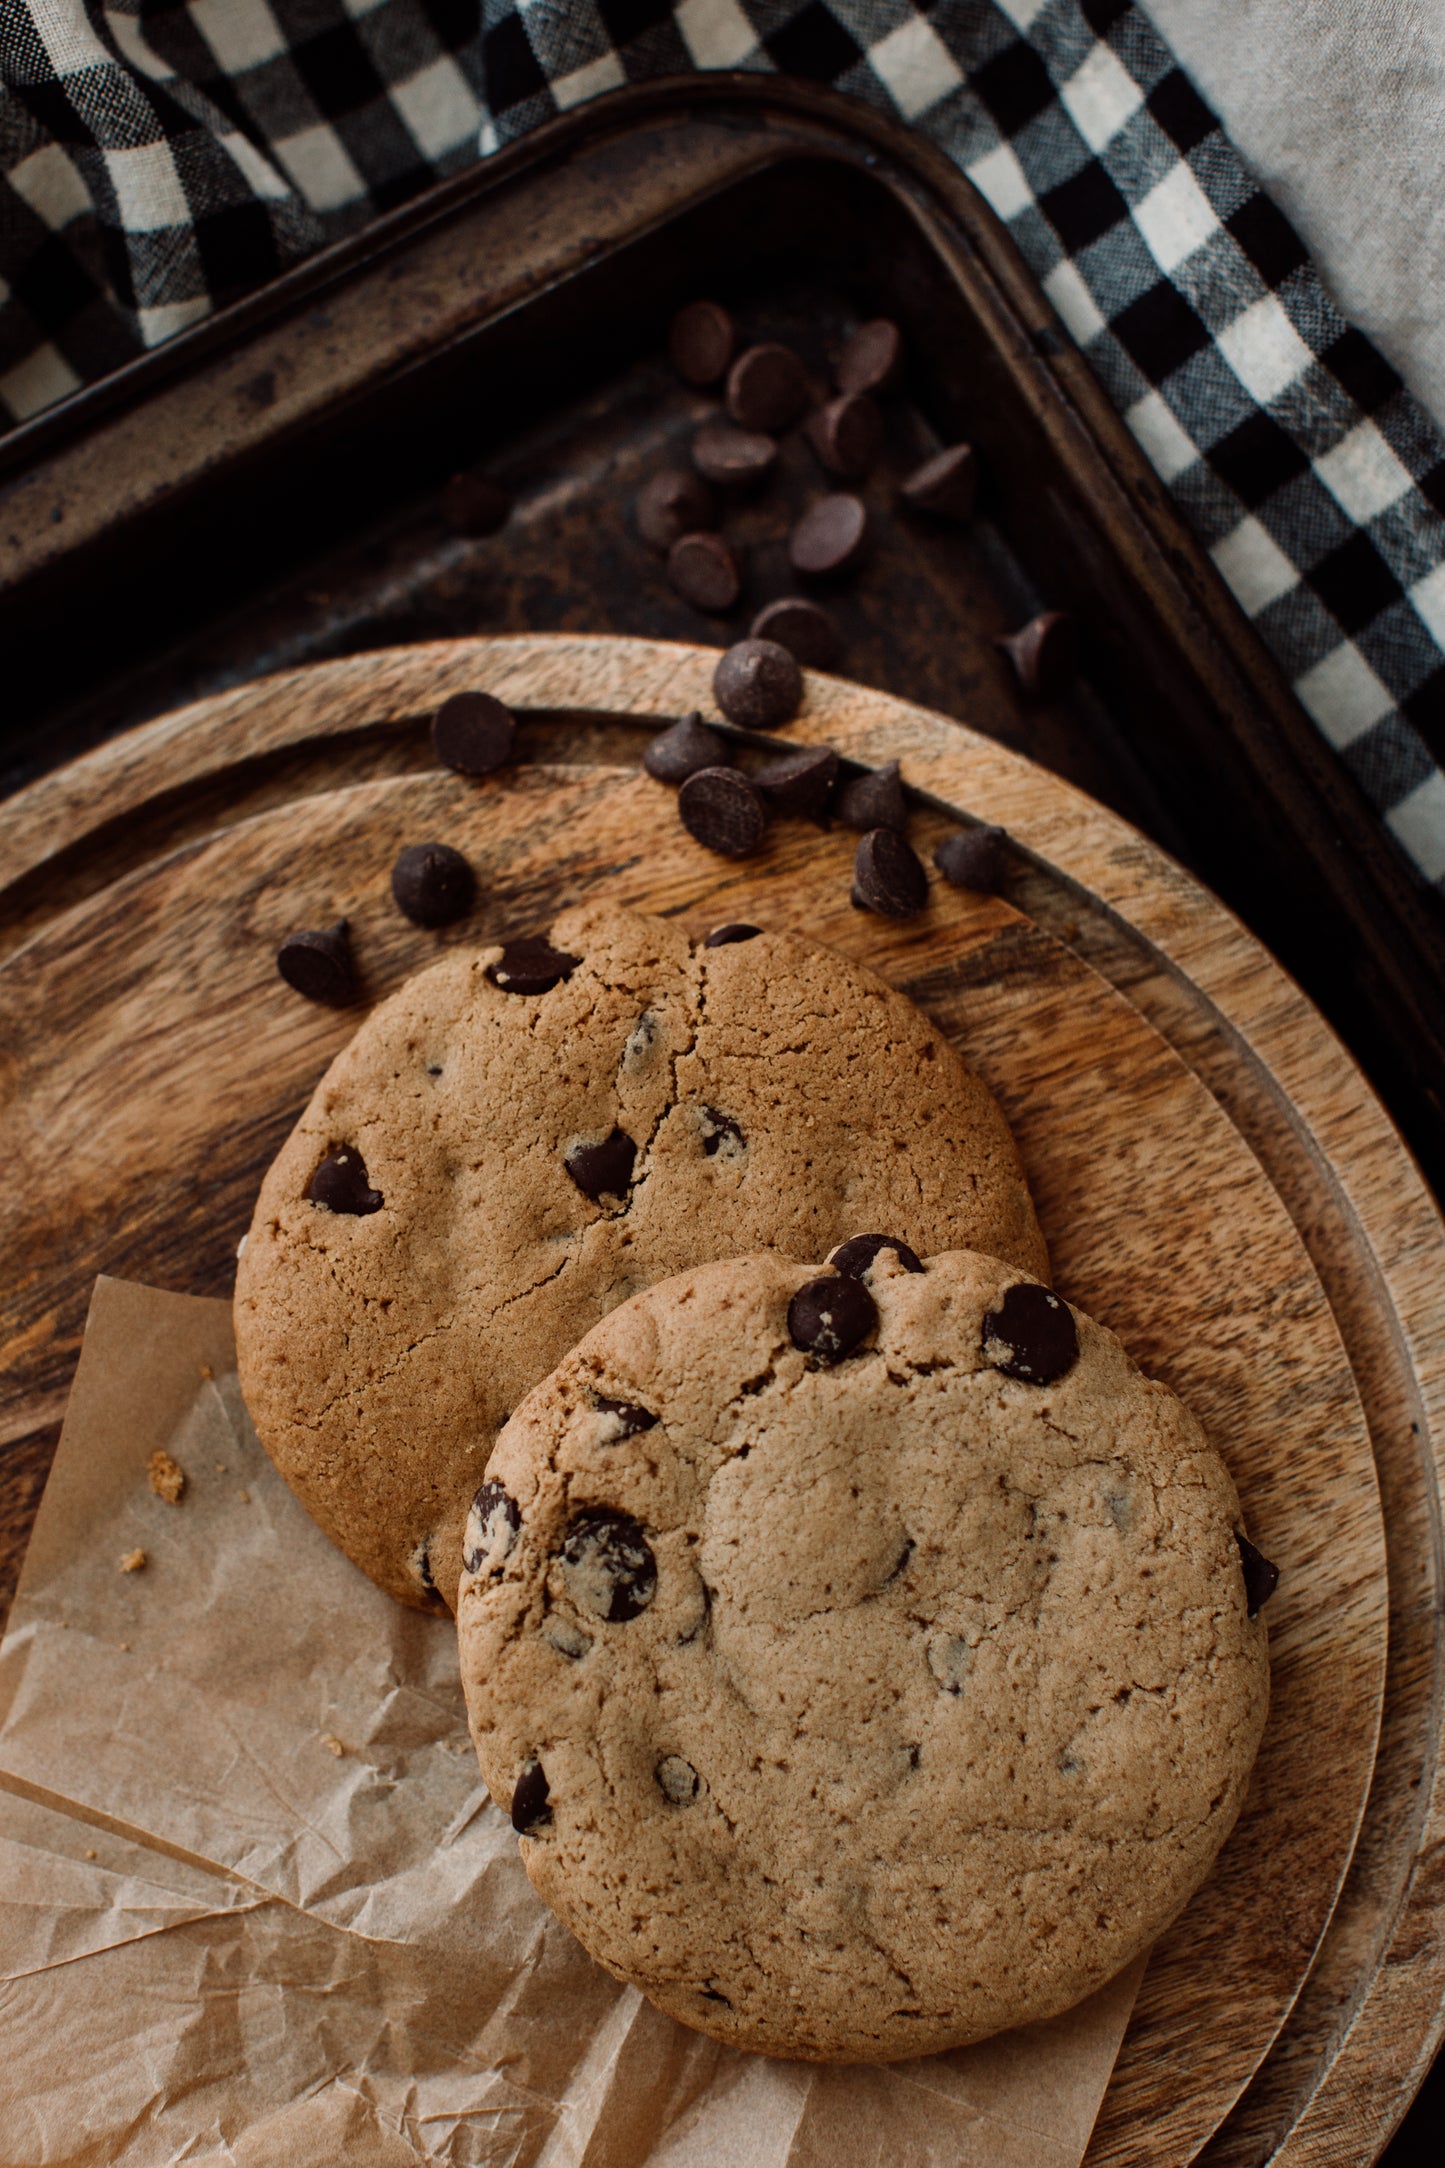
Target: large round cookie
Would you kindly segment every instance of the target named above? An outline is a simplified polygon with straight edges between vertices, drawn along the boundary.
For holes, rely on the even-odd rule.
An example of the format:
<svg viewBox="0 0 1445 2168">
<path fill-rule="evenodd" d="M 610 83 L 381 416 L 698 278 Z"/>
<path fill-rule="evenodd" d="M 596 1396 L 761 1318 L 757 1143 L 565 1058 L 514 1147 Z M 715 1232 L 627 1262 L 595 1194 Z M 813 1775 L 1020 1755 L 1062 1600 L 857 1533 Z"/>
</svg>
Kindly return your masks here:
<svg viewBox="0 0 1445 2168">
<path fill-rule="evenodd" d="M 1115 1336 L 995 1259 L 958 1252 L 909 1270 L 884 1249 L 860 1283 L 765 1255 L 698 1268 L 638 1296 L 599 1325 L 512 1416 L 470 1515 L 458 1613 L 463 1677 L 483 1776 L 518 1828 L 531 1882 L 595 1957 L 679 2018 L 745 2049 L 812 2059 L 886 2059 L 939 2051 L 1069 2007 L 1148 1945 L 1204 1878 L 1239 1809 L 1267 1710 L 1269 1656 L 1258 1611 L 1274 1572 L 1244 1541 L 1231 1477 L 1184 1404 L 1132 1365 Z"/>
<path fill-rule="evenodd" d="M 263 1444 L 321 1526 L 379 1585 L 412 1604 L 454 1599 L 465 1510 L 501 1426 L 522 1397 L 596 1321 L 632 1293 L 695 1263 L 764 1246 L 807 1259 L 863 1227 L 888 1225 L 923 1249 L 972 1244 L 1042 1272 L 1047 1261 L 1012 1139 L 992 1097 L 920 1012 L 869 972 L 788 933 L 766 933 L 708 948 L 677 924 L 610 906 L 570 911 L 553 926 L 554 963 L 532 945 L 455 954 L 415 978 L 373 1013 L 329 1070 L 265 1180 L 238 1271 L 235 1312 L 241 1386 Z"/>
</svg>

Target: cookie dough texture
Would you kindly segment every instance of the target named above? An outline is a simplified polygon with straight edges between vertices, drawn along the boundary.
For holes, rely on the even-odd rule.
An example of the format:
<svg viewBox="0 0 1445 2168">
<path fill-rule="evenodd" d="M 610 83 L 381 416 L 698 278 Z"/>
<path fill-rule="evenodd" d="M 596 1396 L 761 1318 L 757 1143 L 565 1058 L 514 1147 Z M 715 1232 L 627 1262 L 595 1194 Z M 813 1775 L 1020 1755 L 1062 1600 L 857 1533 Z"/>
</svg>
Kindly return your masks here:
<svg viewBox="0 0 1445 2168">
<path fill-rule="evenodd" d="M 1199 1885 L 1237 1816 L 1267 1711 L 1268 1659 L 1263 1621 L 1248 1618 L 1233 1483 L 1186 1406 L 1133 1365 L 1112 1333 L 1075 1311 L 1080 1355 L 1067 1375 L 1045 1388 L 1005 1376 L 983 1354 L 983 1319 L 1019 1273 L 991 1258 L 956 1252 L 909 1274 L 885 1251 L 867 1274 L 880 1322 L 860 1351 L 828 1369 L 791 1345 L 788 1300 L 812 1272 L 772 1255 L 703 1266 L 637 1297 L 598 1326 L 512 1416 L 471 1519 L 458 1614 L 464 1683 L 484 1778 L 505 1809 L 523 1773 L 549 1814 L 520 1839 L 532 1884 L 597 1959 L 680 2019 L 741 2047 L 798 2058 L 881 2060 L 940 2051 L 1070 2007 L 1148 1945 Z M 640 1609 L 637 1538 L 606 1548 L 591 1533 L 607 1515 L 635 1523 L 655 1562 L 655 1589 Z M 611 1606 L 578 1560 L 625 1575 Z M 618 1405 L 656 1415 L 643 1430 Z"/>
<path fill-rule="evenodd" d="M 463 1518 L 498 1431 L 521 1398 L 605 1313 L 632 1294 L 690 1265 L 763 1247 L 810 1259 L 849 1235 L 886 1226 L 922 1251 L 971 1244 L 1043 1273 L 1047 1260 L 1012 1139 L 994 1099 L 920 1011 L 868 971 L 786 932 L 707 949 L 676 922 L 596 905 L 564 914 L 550 931 L 554 946 L 580 959 L 570 976 L 540 995 L 504 991 L 486 975 L 499 949 L 454 954 L 413 979 L 373 1013 L 329 1070 L 265 1180 L 238 1270 L 235 1315 L 241 1385 L 262 1443 L 324 1531 L 383 1588 L 415 1605 L 455 1598 Z M 567 1157 L 619 1131 L 636 1147 L 627 1192 L 590 1197 L 568 1171 Z M 376 1208 L 329 1211 L 307 1195 L 319 1162 L 339 1146 L 361 1155 Z"/>
</svg>

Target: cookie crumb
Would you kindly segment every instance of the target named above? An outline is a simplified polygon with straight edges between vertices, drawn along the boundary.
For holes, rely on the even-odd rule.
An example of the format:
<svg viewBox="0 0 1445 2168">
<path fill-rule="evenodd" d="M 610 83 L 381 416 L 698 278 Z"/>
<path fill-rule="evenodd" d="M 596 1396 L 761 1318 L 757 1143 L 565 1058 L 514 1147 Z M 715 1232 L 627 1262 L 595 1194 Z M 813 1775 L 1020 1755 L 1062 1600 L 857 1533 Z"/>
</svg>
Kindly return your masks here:
<svg viewBox="0 0 1445 2168">
<path fill-rule="evenodd" d="M 93 1848 L 86 1848 L 84 1855 L 85 1859 L 92 1862 L 98 1858 L 98 1852 Z"/>
<path fill-rule="evenodd" d="M 122 1652 L 129 1653 L 131 1649 L 131 1644 L 125 1640 L 118 1643 L 118 1649 Z"/>
<path fill-rule="evenodd" d="M 148 1462 L 148 1476 L 150 1489 L 158 1497 L 171 1504 L 179 1504 L 186 1486 L 186 1474 L 180 1466 L 166 1450 L 158 1448 L 151 1455 Z"/>
<path fill-rule="evenodd" d="M 199 1372 L 201 1379 L 207 1381 L 214 1381 L 214 1372 L 212 1366 L 207 1363 L 200 1364 Z"/>
<path fill-rule="evenodd" d="M 219 1460 L 215 1462 L 215 1471 L 219 1473 L 224 1473 L 228 1472 L 227 1465 Z"/>
<path fill-rule="evenodd" d="M 143 1549 L 135 1548 L 123 1555 L 119 1562 L 119 1570 L 124 1573 L 131 1573 L 143 1569 L 147 1562 L 146 1555 Z"/>
<path fill-rule="evenodd" d="M 249 1490 L 241 1488 L 239 1492 L 240 1502 L 247 1504 L 251 1503 Z"/>
<path fill-rule="evenodd" d="M 323 1743 L 334 1756 L 340 1758 L 346 1754 L 347 1749 L 342 1741 L 330 1733 L 323 1735 Z"/>
</svg>

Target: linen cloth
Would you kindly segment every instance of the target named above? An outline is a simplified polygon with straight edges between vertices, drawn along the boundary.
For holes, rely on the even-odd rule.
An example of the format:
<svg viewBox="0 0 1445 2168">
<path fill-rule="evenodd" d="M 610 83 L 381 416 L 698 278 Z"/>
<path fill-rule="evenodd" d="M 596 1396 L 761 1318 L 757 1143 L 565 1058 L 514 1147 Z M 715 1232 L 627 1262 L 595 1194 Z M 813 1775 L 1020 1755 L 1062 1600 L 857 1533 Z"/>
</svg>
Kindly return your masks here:
<svg viewBox="0 0 1445 2168">
<path fill-rule="evenodd" d="M 1258 185 L 1156 28 L 1126 0 L 451 0 L 0 0 L 0 410 L 17 424 L 428 185 L 550 117 L 631 80 L 715 67 L 773 70 L 823 81 L 896 113 L 940 143 L 990 202 L 1312 716 L 1425 882 L 1445 890 L 1445 441 L 1381 352 L 1339 313 L 1288 219 Z"/>
</svg>

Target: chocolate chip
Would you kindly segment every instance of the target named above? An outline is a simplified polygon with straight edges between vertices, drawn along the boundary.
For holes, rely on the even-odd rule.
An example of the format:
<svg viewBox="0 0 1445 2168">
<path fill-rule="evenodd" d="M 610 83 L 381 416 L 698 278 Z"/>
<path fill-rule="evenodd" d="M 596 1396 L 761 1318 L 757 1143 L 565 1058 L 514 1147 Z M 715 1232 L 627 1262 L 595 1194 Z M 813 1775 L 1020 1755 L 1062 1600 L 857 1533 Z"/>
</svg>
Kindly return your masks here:
<svg viewBox="0 0 1445 2168">
<path fill-rule="evenodd" d="M 473 538 L 487 537 L 498 531 L 510 515 L 513 501 L 508 491 L 490 477 L 478 471 L 456 473 L 444 486 L 441 497 L 442 516 L 454 533 Z"/>
<path fill-rule="evenodd" d="M 740 1125 L 730 1117 L 711 1107 L 702 1109 L 703 1125 L 703 1148 L 706 1156 L 715 1156 L 724 1145 L 744 1147 L 746 1141 Z"/>
<path fill-rule="evenodd" d="M 1254 1619 L 1276 1590 L 1280 1576 L 1280 1569 L 1265 1557 L 1241 1532 L 1235 1531 L 1244 1577 L 1248 1617 Z"/>
<path fill-rule="evenodd" d="M 439 1594 L 430 1565 L 430 1538 L 420 1544 L 414 1556 L 413 1562 L 420 1586 L 425 1596 L 439 1598 Z"/>
<path fill-rule="evenodd" d="M 880 827 L 863 835 L 856 849 L 854 864 L 854 900 L 864 908 L 891 918 L 904 919 L 917 915 L 927 904 L 928 886 L 926 871 L 906 838 L 893 829 Z"/>
<path fill-rule="evenodd" d="M 770 435 L 756 431 L 746 431 L 729 424 L 716 423 L 704 426 L 693 439 L 692 456 L 699 473 L 720 488 L 742 491 L 759 485 L 772 470 L 778 455 L 778 445 Z"/>
<path fill-rule="evenodd" d="M 850 1354 L 877 1324 L 877 1309 L 870 1294 L 858 1278 L 829 1273 L 805 1283 L 791 1298 L 788 1313 L 788 1327 L 793 1344 L 826 1364 L 834 1364 Z"/>
<path fill-rule="evenodd" d="M 277 969 L 287 984 L 310 1000 L 330 1006 L 344 1006 L 355 999 L 357 991 L 346 920 L 342 919 L 329 929 L 297 931 L 288 936 L 277 951 Z"/>
<path fill-rule="evenodd" d="M 900 498 L 909 509 L 962 522 L 970 518 L 974 509 L 977 479 L 977 463 L 972 447 L 959 443 L 932 456 L 907 476 L 900 486 Z"/>
<path fill-rule="evenodd" d="M 569 978 L 581 961 L 581 957 L 553 948 L 545 936 L 535 935 L 521 938 L 505 944 L 499 961 L 487 968 L 486 975 L 500 989 L 511 994 L 528 996 L 546 993 Z"/>
<path fill-rule="evenodd" d="M 818 819 L 825 815 L 838 771 L 838 755 L 829 747 L 805 747 L 767 763 L 754 773 L 753 780 L 775 813 Z"/>
<path fill-rule="evenodd" d="M 730 1999 L 723 1993 L 710 1986 L 707 1986 L 698 1991 L 702 1999 L 706 1999 L 731 2009 L 733 2006 Z"/>
<path fill-rule="evenodd" d="M 845 826 L 864 833 L 876 829 L 891 829 L 902 835 L 907 829 L 907 809 L 901 784 L 899 763 L 895 760 L 882 768 L 844 782 L 837 792 L 832 810 Z"/>
<path fill-rule="evenodd" d="M 1008 1376 L 1036 1385 L 1047 1385 L 1066 1375 L 1078 1358 L 1077 1328 L 1068 1306 L 1046 1288 L 1023 1281 L 1008 1288 L 999 1307 L 988 1312 L 983 1321 L 982 1344 L 985 1360 Z"/>
<path fill-rule="evenodd" d="M 867 515 L 860 498 L 842 492 L 819 499 L 795 525 L 789 539 L 789 557 L 796 571 L 818 577 L 840 574 L 854 567 L 863 552 L 867 531 Z"/>
<path fill-rule="evenodd" d="M 1007 869 L 1008 837 L 1004 828 L 980 823 L 973 828 L 957 831 L 946 837 L 935 850 L 934 861 L 940 873 L 954 886 L 984 893 L 997 893 Z"/>
<path fill-rule="evenodd" d="M 400 853 L 392 870 L 391 883 L 394 898 L 402 913 L 420 927 L 435 928 L 451 923 L 471 910 L 476 886 L 470 865 L 457 850 L 436 841 L 409 846 Z"/>
<path fill-rule="evenodd" d="M 549 1799 L 549 1785 L 542 1766 L 535 1758 L 525 1763 L 515 1786 L 511 1803 L 511 1819 L 514 1830 L 520 1835 L 526 1835 L 552 1822 L 553 1814 Z"/>
<path fill-rule="evenodd" d="M 713 929 L 705 938 L 704 947 L 713 948 L 745 942 L 760 935 L 760 928 L 741 922 L 731 922 Z"/>
<path fill-rule="evenodd" d="M 893 389 L 901 375 L 903 360 L 903 342 L 898 326 L 888 319 L 876 319 L 865 323 L 852 334 L 839 357 L 833 377 L 840 391 L 877 393 Z"/>
<path fill-rule="evenodd" d="M 575 1146 L 565 1155 L 566 1170 L 578 1188 L 594 1202 L 606 1195 L 624 1198 L 630 1186 L 636 1151 L 634 1141 L 617 1127 L 607 1139 L 597 1144 Z"/>
<path fill-rule="evenodd" d="M 659 1419 L 654 1412 L 638 1404 L 608 1398 L 601 1395 L 594 1395 L 594 1403 L 598 1411 L 616 1418 L 616 1426 L 608 1442 L 615 1442 L 647 1431 L 656 1426 Z"/>
<path fill-rule="evenodd" d="M 366 1216 L 383 1208 L 383 1194 L 371 1187 L 363 1156 L 353 1144 L 336 1144 L 329 1148 L 312 1175 L 307 1192 L 310 1201 L 334 1213 L 351 1216 Z"/>
<path fill-rule="evenodd" d="M 515 717 L 503 703 L 485 692 L 466 692 L 450 696 L 436 712 L 431 722 L 431 740 L 436 757 L 444 765 L 465 775 L 480 775 L 494 771 L 512 758 L 516 728 Z"/>
<path fill-rule="evenodd" d="M 680 1805 L 692 1804 L 702 1788 L 697 1773 L 690 1763 L 678 1756 L 667 1756 L 656 1766 L 655 1777 L 659 1788 L 670 1802 Z"/>
<path fill-rule="evenodd" d="M 716 506 L 712 491 L 701 475 L 686 469 L 666 470 L 650 478 L 637 496 L 634 513 L 638 534 L 646 545 L 664 555 L 681 536 L 716 526 Z"/>
<path fill-rule="evenodd" d="M 689 833 L 703 846 L 728 858 L 743 858 L 757 848 L 766 827 L 767 815 L 762 799 L 746 776 L 731 768 L 715 767 L 696 772 L 683 783 L 678 795 L 678 813 Z"/>
<path fill-rule="evenodd" d="M 788 596 L 774 601 L 759 612 L 750 629 L 750 638 L 767 640 L 786 648 L 803 667 L 831 670 L 840 658 L 842 643 L 837 623 L 822 605 L 806 597 Z"/>
<path fill-rule="evenodd" d="M 681 536 L 668 551 L 667 570 L 671 585 L 696 608 L 711 614 L 724 614 L 736 604 L 741 590 L 740 572 L 733 554 L 719 535 L 709 532 L 697 532 Z"/>
<path fill-rule="evenodd" d="M 727 377 L 726 403 L 731 416 L 742 428 L 772 433 L 789 427 L 801 414 L 809 401 L 809 385 L 803 366 L 791 349 L 778 343 L 763 343 L 747 349 L 733 363 Z"/>
<path fill-rule="evenodd" d="M 802 675 L 794 655 L 777 643 L 768 639 L 750 638 L 730 645 L 715 668 L 712 689 L 719 707 L 728 719 L 739 726 L 761 731 L 774 730 L 797 714 L 804 696 Z"/>
<path fill-rule="evenodd" d="M 883 434 L 881 417 L 873 400 L 866 393 L 842 393 L 812 415 L 806 426 L 807 437 L 823 466 L 831 472 L 852 480 L 861 480 L 872 469 L 881 448 Z"/>
<path fill-rule="evenodd" d="M 848 1239 L 831 1254 L 829 1262 L 835 1272 L 848 1277 L 863 1278 L 880 1252 L 886 1249 L 893 1252 L 902 1268 L 909 1273 L 923 1273 L 924 1267 L 916 1253 L 905 1243 L 891 1235 L 865 1234 Z"/>
<path fill-rule="evenodd" d="M 713 301 L 701 300 L 686 305 L 674 317 L 668 333 L 668 353 L 673 366 L 684 381 L 699 388 L 719 382 L 726 372 L 736 347 L 736 329 L 728 311 Z"/>
<path fill-rule="evenodd" d="M 659 781 L 676 786 L 704 767 L 728 766 L 732 758 L 726 742 L 703 723 L 699 711 L 694 711 L 679 722 L 654 737 L 643 754 L 643 765 L 647 772 Z"/>
<path fill-rule="evenodd" d="M 1013 635 L 1001 637 L 994 643 L 1009 657 L 1021 690 L 1030 697 L 1051 698 L 1060 694 L 1075 671 L 1077 656 L 1077 628 L 1071 615 L 1057 611 L 1042 612 Z"/>
<path fill-rule="evenodd" d="M 477 1489 L 470 1507 L 464 1533 L 463 1566 L 468 1573 L 498 1574 L 513 1548 L 521 1526 L 521 1510 L 500 1482 L 488 1479 Z"/>
<path fill-rule="evenodd" d="M 657 1575 L 655 1557 L 640 1524 L 628 1514 L 608 1509 L 585 1511 L 572 1524 L 561 1550 L 562 1571 L 569 1593 L 577 1606 L 610 1623 L 624 1623 L 636 1617 L 650 1604 L 656 1591 Z"/>
</svg>

